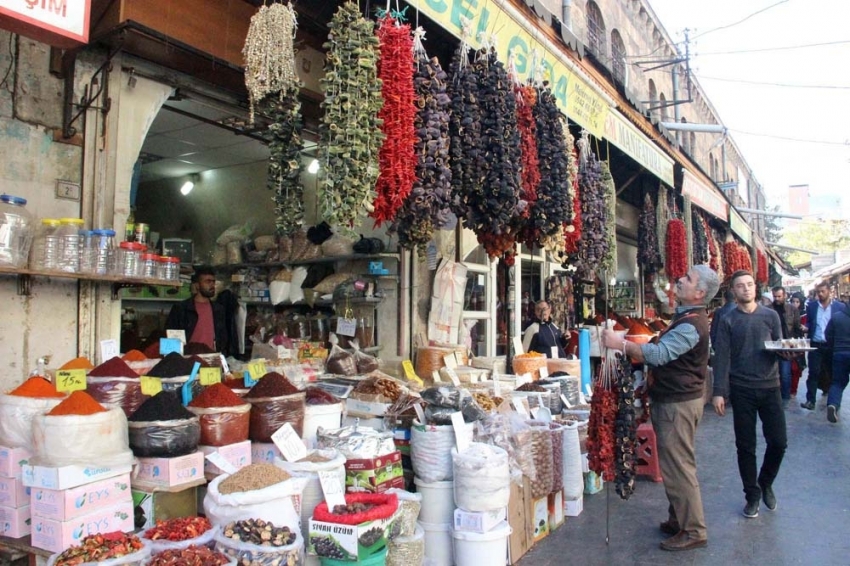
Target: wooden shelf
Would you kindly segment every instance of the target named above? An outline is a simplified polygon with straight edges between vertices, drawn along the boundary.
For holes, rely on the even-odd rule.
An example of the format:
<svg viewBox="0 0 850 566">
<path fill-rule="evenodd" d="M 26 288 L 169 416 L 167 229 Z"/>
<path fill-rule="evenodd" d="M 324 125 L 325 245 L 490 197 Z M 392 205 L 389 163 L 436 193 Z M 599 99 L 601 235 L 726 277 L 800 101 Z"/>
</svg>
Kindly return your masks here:
<svg viewBox="0 0 850 566">
<path fill-rule="evenodd" d="M 113 283 L 113 300 L 120 298 L 118 292 L 121 287 L 146 285 L 180 287 L 182 282 L 148 278 L 129 278 L 117 275 L 104 275 L 88 273 L 74 273 L 58 271 L 36 270 L 21 268 L 12 268 L 0 266 L 0 275 L 14 275 L 18 277 L 18 295 L 29 295 L 31 288 L 31 276 L 87 281 L 98 283 Z"/>
</svg>

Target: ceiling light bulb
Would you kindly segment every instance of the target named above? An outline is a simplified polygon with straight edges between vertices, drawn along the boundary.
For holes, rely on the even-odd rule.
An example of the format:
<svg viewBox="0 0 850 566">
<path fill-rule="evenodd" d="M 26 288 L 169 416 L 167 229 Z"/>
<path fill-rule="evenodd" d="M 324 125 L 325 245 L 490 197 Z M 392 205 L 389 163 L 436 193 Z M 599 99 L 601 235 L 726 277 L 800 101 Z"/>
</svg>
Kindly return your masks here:
<svg viewBox="0 0 850 566">
<path fill-rule="evenodd" d="M 319 163 L 317 159 L 313 159 L 309 165 L 308 168 L 308 172 L 311 174 L 316 174 L 319 170 Z"/>
<path fill-rule="evenodd" d="M 194 187 L 194 182 L 190 181 L 187 181 L 181 186 L 180 191 L 183 196 L 187 195 L 191 192 Z"/>
</svg>

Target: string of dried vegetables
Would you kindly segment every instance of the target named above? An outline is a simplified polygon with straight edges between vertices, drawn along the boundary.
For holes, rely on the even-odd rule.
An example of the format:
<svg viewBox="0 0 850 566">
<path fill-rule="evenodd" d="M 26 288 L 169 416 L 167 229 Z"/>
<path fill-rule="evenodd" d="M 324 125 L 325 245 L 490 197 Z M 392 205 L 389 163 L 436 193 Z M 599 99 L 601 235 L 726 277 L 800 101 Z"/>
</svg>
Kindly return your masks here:
<svg viewBox="0 0 850 566">
<path fill-rule="evenodd" d="M 416 136 L 415 155 L 416 163 L 415 178 L 411 192 L 399 210 L 391 229 L 398 234 L 399 244 L 407 248 L 418 247 L 420 254 L 424 254 L 435 229 L 447 223 L 450 215 L 452 173 L 449 163 L 449 109 L 451 101 L 446 92 L 447 76 L 436 57 L 429 60 L 423 44 L 424 30 L 419 27 L 414 33 L 414 49 L 415 57 L 414 86 L 416 93 L 417 112 L 414 118 L 414 125 Z"/>
<path fill-rule="evenodd" d="M 650 274 L 656 273 L 663 265 L 661 260 L 658 242 L 656 223 L 656 211 L 650 193 L 645 193 L 643 208 L 639 219 L 638 230 L 638 247 L 637 254 L 638 264 L 642 266 L 645 273 Z"/>
<path fill-rule="evenodd" d="M 276 227 L 278 234 L 288 237 L 300 229 L 304 221 L 303 186 L 301 182 L 302 164 L 300 153 L 302 148 L 300 103 L 298 99 L 299 88 L 293 87 L 274 95 L 267 96 L 259 102 L 259 106 L 270 121 L 267 131 L 270 140 L 268 144 L 270 154 L 267 178 L 267 186 L 274 191 L 273 201 L 275 205 Z"/>
<path fill-rule="evenodd" d="M 601 165 L 602 172 L 601 181 L 605 191 L 604 197 L 608 207 L 605 229 L 606 239 L 606 249 L 600 264 L 602 271 L 608 274 L 617 274 L 617 268 L 616 210 L 616 188 L 607 162 L 602 162 Z"/>
<path fill-rule="evenodd" d="M 765 285 L 768 283 L 769 279 L 768 262 L 765 254 L 762 250 L 756 249 L 757 257 L 757 261 L 756 282 L 761 285 Z"/>
<path fill-rule="evenodd" d="M 412 189 L 415 178 L 416 161 L 414 147 L 417 140 L 414 125 L 417 107 L 413 81 L 414 67 L 413 39 L 409 25 L 400 23 L 388 14 L 379 20 L 377 35 L 380 43 L 380 58 L 378 62 L 378 74 L 382 83 L 383 105 L 377 116 L 381 119 L 384 139 L 379 155 L 380 171 L 375 188 L 376 196 L 372 213 L 376 226 L 394 219 L 398 210 Z"/>
<path fill-rule="evenodd" d="M 616 491 L 622 499 L 628 500 L 635 490 L 635 482 L 637 458 L 636 433 L 637 423 L 634 406 L 635 396 L 635 381 L 630 362 L 625 356 L 619 358 L 617 366 L 617 390 L 619 395 L 615 428 Z"/>
<path fill-rule="evenodd" d="M 702 216 L 697 210 L 692 208 L 692 221 L 693 261 L 693 265 L 709 263 L 709 249 L 708 238 Z"/>
<path fill-rule="evenodd" d="M 320 81 L 324 97 L 321 104 L 323 112 L 319 129 L 320 144 L 319 159 L 322 164 L 317 194 L 322 219 L 343 232 L 351 234 L 367 213 L 371 212 L 375 185 L 378 175 L 378 153 L 384 138 L 378 113 L 382 106 L 381 89 L 383 84 L 377 75 L 377 67 L 379 39 L 374 35 L 374 23 L 362 17 L 357 3 L 348 0 L 339 7 L 328 26 L 330 30 L 328 40 L 324 45 L 326 52 L 326 73 Z"/>
<path fill-rule="evenodd" d="M 673 218 L 667 223 L 666 248 L 666 255 L 667 261 L 665 266 L 665 270 L 669 281 L 673 285 L 688 272 L 687 251 L 687 234 L 684 221 L 678 218 Z"/>
</svg>

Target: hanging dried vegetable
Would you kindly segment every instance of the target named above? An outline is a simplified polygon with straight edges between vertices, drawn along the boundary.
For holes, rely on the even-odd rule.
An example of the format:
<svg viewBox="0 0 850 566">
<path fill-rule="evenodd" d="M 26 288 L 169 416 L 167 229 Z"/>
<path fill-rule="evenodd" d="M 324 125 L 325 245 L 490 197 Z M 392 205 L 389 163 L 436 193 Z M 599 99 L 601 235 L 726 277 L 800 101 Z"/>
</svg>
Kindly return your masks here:
<svg viewBox="0 0 850 566">
<path fill-rule="evenodd" d="M 617 274 L 617 250 L 616 227 L 616 187 L 607 162 L 601 162 L 602 174 L 601 181 L 605 191 L 604 197 L 608 206 L 608 212 L 606 220 L 605 232 L 607 243 L 605 253 L 600 264 L 602 271 L 609 274 Z"/>
<path fill-rule="evenodd" d="M 291 4 L 273 3 L 269 6 L 263 5 L 251 19 L 243 48 L 245 83 L 249 95 L 250 123 L 254 124 L 254 106 L 260 101 L 273 93 L 288 92 L 299 87 L 300 83 L 295 68 L 294 51 L 294 41 L 297 24 L 295 12 Z"/>
<path fill-rule="evenodd" d="M 413 80 L 414 63 L 413 40 L 409 24 L 400 24 L 394 17 L 387 15 L 380 19 L 377 34 L 380 44 L 380 58 L 378 64 L 378 74 L 382 82 L 383 105 L 377 116 L 382 120 L 381 128 L 385 136 L 379 155 L 380 171 L 375 188 L 376 196 L 372 213 L 376 226 L 394 219 L 398 210 L 412 189 L 415 177 L 416 162 L 414 148 L 416 141 L 414 122 L 416 114 L 415 95 Z"/>
<path fill-rule="evenodd" d="M 692 227 L 693 249 L 693 265 L 709 263 L 709 251 L 708 236 L 703 221 L 702 215 L 694 209 L 692 209 Z"/>
<path fill-rule="evenodd" d="M 346 233 L 351 233 L 362 221 L 363 216 L 371 211 L 375 194 L 374 189 L 379 170 L 377 156 L 383 140 L 378 114 L 382 106 L 381 90 L 382 84 L 377 75 L 378 39 L 374 34 L 374 23 L 361 16 L 357 3 L 349 1 L 341 5 L 328 25 L 330 32 L 324 47 L 326 51 L 326 72 L 321 81 L 324 98 L 321 104 L 323 113 L 319 130 L 320 138 L 319 160 L 323 165 L 319 178 L 318 199 L 322 219 Z"/>
<path fill-rule="evenodd" d="M 656 211 L 652 201 L 651 194 L 647 192 L 644 198 L 644 203 L 639 220 L 638 229 L 638 247 L 637 254 L 638 264 L 643 267 L 645 273 L 650 274 L 656 273 L 663 265 L 661 260 L 658 242 L 656 223 Z"/>
<path fill-rule="evenodd" d="M 450 215 L 452 173 L 449 164 L 449 109 L 451 101 L 446 92 L 447 76 L 436 57 L 429 59 L 422 43 L 424 31 L 421 27 L 414 32 L 415 69 L 414 74 L 414 85 L 418 110 L 414 118 L 416 137 L 415 153 L 416 163 L 415 178 L 412 189 L 399 210 L 391 230 L 397 232 L 400 246 L 408 248 L 418 247 L 420 254 L 424 254 L 435 229 L 447 223 Z"/>
<path fill-rule="evenodd" d="M 449 129 L 450 145 L 452 196 L 452 210 L 460 218 L 466 218 L 468 209 L 468 199 L 483 182 L 485 162 L 483 155 L 481 135 L 481 114 L 479 84 L 479 67 L 473 66 L 469 60 L 468 28 L 465 27 L 461 42 L 453 57 L 450 67 L 450 80 L 447 92 L 451 100 Z"/>
<path fill-rule="evenodd" d="M 635 394 L 634 384 L 635 380 L 631 370 L 631 365 L 627 357 L 620 357 L 617 366 L 617 389 L 619 397 L 615 427 L 616 446 L 615 450 L 616 472 L 616 490 L 622 499 L 628 500 L 634 492 L 637 460 L 636 431 L 637 427 L 637 421 L 634 408 Z"/>
<path fill-rule="evenodd" d="M 275 95 L 269 95 L 258 104 L 270 121 L 267 131 L 270 140 L 268 145 L 270 153 L 267 177 L 267 187 L 276 193 L 272 200 L 275 204 L 276 226 L 278 233 L 283 236 L 290 236 L 302 226 L 304 221 L 303 188 L 301 181 L 302 164 L 300 153 L 302 146 L 300 104 L 298 100 L 298 88 L 294 87 Z"/>
<path fill-rule="evenodd" d="M 678 218 L 673 218 L 667 223 L 666 246 L 666 255 L 667 261 L 665 266 L 665 270 L 669 281 L 673 285 L 688 272 L 687 253 L 687 235 L 684 221 Z"/>
<path fill-rule="evenodd" d="M 764 252 L 760 250 L 757 250 L 757 264 L 756 281 L 758 284 L 765 285 L 768 283 L 769 279 L 768 263 L 767 258 Z"/>
</svg>

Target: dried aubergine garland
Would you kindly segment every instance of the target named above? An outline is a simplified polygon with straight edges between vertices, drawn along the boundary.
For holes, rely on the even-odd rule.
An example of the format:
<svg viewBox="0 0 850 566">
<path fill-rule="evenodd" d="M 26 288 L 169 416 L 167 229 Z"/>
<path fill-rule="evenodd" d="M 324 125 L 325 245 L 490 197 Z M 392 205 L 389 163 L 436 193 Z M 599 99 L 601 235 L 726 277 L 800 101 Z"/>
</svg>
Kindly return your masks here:
<svg viewBox="0 0 850 566">
<path fill-rule="evenodd" d="M 414 121 L 416 115 L 415 94 L 413 80 L 414 63 L 413 40 L 409 24 L 401 24 L 394 18 L 388 15 L 380 19 L 377 34 L 380 44 L 380 58 L 378 64 L 378 74 L 382 82 L 383 106 L 377 116 L 382 120 L 381 128 L 385 136 L 379 155 L 380 171 L 375 188 L 376 196 L 372 213 L 376 226 L 392 221 L 405 199 L 411 192 L 415 177 L 416 160 L 414 150 L 416 140 Z"/>
<path fill-rule="evenodd" d="M 650 274 L 656 273 L 663 265 L 661 261 L 657 237 L 656 220 L 656 211 L 650 193 L 646 192 L 644 199 L 644 203 L 639 220 L 638 229 L 638 248 L 637 252 L 638 264 L 642 266 L 645 273 Z"/>
<path fill-rule="evenodd" d="M 685 223 L 680 218 L 674 218 L 669 221 L 667 226 L 666 245 L 666 254 L 667 262 L 665 266 L 665 272 L 672 286 L 682 277 L 688 272 L 687 249 L 687 237 Z"/>
<path fill-rule="evenodd" d="M 452 196 L 452 210 L 460 218 L 465 218 L 468 210 L 468 198 L 483 181 L 485 164 L 481 147 L 481 115 L 478 67 L 474 67 L 469 60 L 470 49 L 466 41 L 461 41 L 450 65 L 450 79 L 447 91 L 451 100 L 449 129 L 450 145 Z"/>
<path fill-rule="evenodd" d="M 451 101 L 446 92 L 447 76 L 436 57 L 429 59 L 421 42 L 421 32 L 417 29 L 415 43 L 415 60 L 414 83 L 418 110 L 414 119 L 416 138 L 415 152 L 416 162 L 415 178 L 412 190 L 399 210 L 391 230 L 397 232 L 400 246 L 407 248 L 418 247 L 421 255 L 425 253 L 427 244 L 432 238 L 435 229 L 447 223 L 450 215 L 452 173 L 449 164 L 449 109 Z"/>
<path fill-rule="evenodd" d="M 323 93 L 319 160 L 322 164 L 318 190 L 318 196 L 322 219 L 346 233 L 353 233 L 353 229 L 361 224 L 363 217 L 371 211 L 378 171 L 378 152 L 384 139 L 378 114 L 382 107 L 381 82 L 377 75 L 378 39 L 374 34 L 374 23 L 362 17 L 356 2 L 343 2 L 328 25 L 330 30 L 328 40 L 324 45 L 326 52 L 326 71 L 321 83 Z"/>
<path fill-rule="evenodd" d="M 267 186 L 275 192 L 274 197 L 276 220 L 276 228 L 279 235 L 289 236 L 302 227 L 304 221 L 303 186 L 301 182 L 302 163 L 300 153 L 302 146 L 301 131 L 302 127 L 297 86 L 283 92 L 265 97 L 259 103 L 260 110 L 271 120 L 268 127 L 270 156 L 267 178 Z"/>
<path fill-rule="evenodd" d="M 605 232 L 606 236 L 606 246 L 605 253 L 600 264 L 602 271 L 607 274 L 617 274 L 617 250 L 616 227 L 616 188 L 607 162 L 601 162 L 602 174 L 601 181 L 605 190 L 604 196 L 608 209 L 606 220 Z"/>
<path fill-rule="evenodd" d="M 701 214 L 697 211 L 692 209 L 692 222 L 693 248 L 693 265 L 709 263 L 708 235 L 706 233 Z"/>
<path fill-rule="evenodd" d="M 618 382 L 617 388 L 619 397 L 615 428 L 616 444 L 615 454 L 616 468 L 616 490 L 622 499 L 627 500 L 634 493 L 637 458 L 636 436 L 637 422 L 634 406 L 635 397 L 634 378 L 628 358 L 621 357 L 617 366 Z"/>
</svg>

